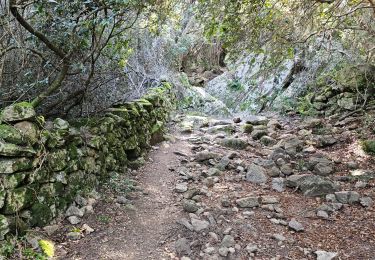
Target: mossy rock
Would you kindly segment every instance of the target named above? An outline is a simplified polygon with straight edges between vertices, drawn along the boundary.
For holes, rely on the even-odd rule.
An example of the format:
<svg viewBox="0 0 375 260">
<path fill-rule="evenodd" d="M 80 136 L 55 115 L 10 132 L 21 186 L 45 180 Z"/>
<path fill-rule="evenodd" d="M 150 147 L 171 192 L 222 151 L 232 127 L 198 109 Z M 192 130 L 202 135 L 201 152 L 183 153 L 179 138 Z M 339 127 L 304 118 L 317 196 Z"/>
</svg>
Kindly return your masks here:
<svg viewBox="0 0 375 260">
<path fill-rule="evenodd" d="M 24 172 L 19 172 L 17 173 L 16 173 L 5 175 L 0 178 L 0 181 L 2 181 L 2 183 L 5 189 L 13 189 L 19 186 L 26 178 L 28 173 Z"/>
<path fill-rule="evenodd" d="M 18 216 L 8 216 L 7 220 L 9 224 L 9 233 L 16 235 L 20 237 L 25 235 L 29 228 L 28 224 L 20 217 Z"/>
<path fill-rule="evenodd" d="M 7 142 L 20 145 L 21 144 L 25 144 L 25 141 L 23 136 L 21 132 L 16 128 L 12 126 L 4 124 L 1 124 L 0 127 L 0 139 L 1 139 Z"/>
<path fill-rule="evenodd" d="M 9 174 L 21 171 L 26 171 L 31 169 L 32 167 L 32 162 L 30 159 L 26 158 L 8 158 L 6 159 L 0 159 L 0 174 Z"/>
<path fill-rule="evenodd" d="M 142 157 L 141 157 L 137 158 L 137 159 L 133 161 L 129 161 L 128 164 L 129 168 L 137 170 L 138 169 L 143 166 L 146 162 L 144 158 Z"/>
<path fill-rule="evenodd" d="M 26 141 L 32 145 L 36 144 L 38 142 L 39 138 L 39 132 L 38 128 L 34 123 L 27 121 L 23 121 L 16 123 L 14 126 L 17 130 L 21 132 L 24 139 Z"/>
<path fill-rule="evenodd" d="M 56 118 L 53 122 L 53 128 L 57 130 L 68 130 L 70 126 L 70 124 L 66 121 L 60 118 Z"/>
<path fill-rule="evenodd" d="M 250 134 L 253 130 L 254 128 L 252 124 L 244 124 L 243 128 L 243 132 L 246 133 Z"/>
<path fill-rule="evenodd" d="M 36 196 L 35 196 L 38 191 L 38 186 L 34 185 L 27 185 L 29 186 L 20 187 L 13 190 L 11 190 L 7 191 L 7 194 L 3 211 L 6 214 L 13 214 L 19 211 L 32 205 L 32 204 L 35 200 Z"/>
<path fill-rule="evenodd" d="M 20 102 L 22 103 L 17 103 L 10 106 L 6 107 L 1 111 L 0 118 L 1 121 L 9 122 L 13 122 L 31 119 L 35 117 L 36 113 L 33 107 L 30 103 L 26 102 Z"/>
<path fill-rule="evenodd" d="M 29 147 L 19 146 L 14 144 L 8 143 L 5 142 L 0 139 L 0 155 L 8 157 L 23 156 L 29 157 L 35 155 L 36 153 L 37 152 L 33 149 Z"/>
<path fill-rule="evenodd" d="M 67 150 L 63 149 L 55 152 L 53 152 L 47 155 L 47 160 L 46 160 L 48 164 L 48 168 L 53 171 L 60 171 L 64 170 L 67 166 L 68 153 Z"/>
<path fill-rule="evenodd" d="M 226 138 L 222 140 L 218 143 L 222 146 L 238 150 L 245 150 L 248 145 L 248 144 L 245 140 L 238 138 Z"/>
<path fill-rule="evenodd" d="M 5 235 L 8 234 L 9 230 L 9 224 L 8 220 L 5 216 L 0 214 L 0 240 L 4 240 L 5 239 Z"/>
<path fill-rule="evenodd" d="M 375 155 L 375 140 L 365 140 L 361 142 L 362 148 L 366 153 L 373 155 Z"/>
<path fill-rule="evenodd" d="M 46 225 L 53 219 L 54 215 L 50 207 L 42 203 L 35 203 L 31 208 L 31 214 L 30 225 L 33 226 L 37 226 L 41 227 Z"/>
<path fill-rule="evenodd" d="M 1 191 L 0 189 L 0 209 L 4 206 L 5 202 L 6 192 L 3 188 L 4 187 L 0 187 Z"/>
</svg>

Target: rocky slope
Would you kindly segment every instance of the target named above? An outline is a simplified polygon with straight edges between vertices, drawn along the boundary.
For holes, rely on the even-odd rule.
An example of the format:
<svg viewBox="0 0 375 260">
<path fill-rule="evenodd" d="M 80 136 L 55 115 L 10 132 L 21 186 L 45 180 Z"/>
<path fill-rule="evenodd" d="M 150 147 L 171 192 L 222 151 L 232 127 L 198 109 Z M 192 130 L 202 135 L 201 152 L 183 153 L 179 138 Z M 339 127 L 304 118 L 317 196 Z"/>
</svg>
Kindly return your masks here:
<svg viewBox="0 0 375 260">
<path fill-rule="evenodd" d="M 154 147 L 144 167 L 130 172 L 137 186 L 123 198 L 112 189 L 102 189 L 103 198 L 94 209 L 95 214 L 87 214 L 79 225 L 64 225 L 52 235 L 53 240 L 59 241 L 58 251 L 62 259 L 91 259 L 94 254 L 105 259 L 316 259 L 322 260 L 337 259 L 372 259 L 375 251 L 374 228 L 375 170 L 374 157 L 364 152 L 360 141 L 361 133 L 370 138 L 374 136 L 371 126 L 362 124 L 361 117 L 352 117 L 338 122 L 312 118 L 308 119 L 252 116 L 230 120 L 219 120 L 206 117 L 178 115 L 175 119 L 174 137 Z M 90 225 L 96 232 L 86 233 L 83 223 Z M 79 230 L 74 237 L 69 231 L 74 228 Z M 106 216 L 106 222 L 99 216 Z"/>
</svg>

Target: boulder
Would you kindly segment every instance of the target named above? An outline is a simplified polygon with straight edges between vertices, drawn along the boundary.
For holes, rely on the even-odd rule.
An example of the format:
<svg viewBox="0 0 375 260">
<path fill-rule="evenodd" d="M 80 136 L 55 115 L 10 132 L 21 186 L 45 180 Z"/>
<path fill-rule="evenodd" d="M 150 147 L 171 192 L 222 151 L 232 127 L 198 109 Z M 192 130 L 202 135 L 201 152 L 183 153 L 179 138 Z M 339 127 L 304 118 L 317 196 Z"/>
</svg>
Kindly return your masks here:
<svg viewBox="0 0 375 260">
<path fill-rule="evenodd" d="M 248 167 L 246 175 L 246 180 L 252 183 L 260 184 L 263 183 L 267 182 L 268 177 L 267 176 L 265 169 L 260 166 L 253 163 Z"/>
<path fill-rule="evenodd" d="M 247 124 L 258 125 L 268 125 L 266 124 L 270 121 L 267 117 L 261 116 L 249 116 L 245 118 L 245 120 Z"/>
<path fill-rule="evenodd" d="M 286 179 L 286 186 L 294 188 L 298 188 L 302 191 L 305 196 L 309 196 L 313 197 L 326 195 L 334 192 L 338 189 L 337 185 L 332 182 L 332 181 L 328 179 L 323 177 L 310 174 L 303 174 L 301 175 L 292 175 Z"/>
<path fill-rule="evenodd" d="M 26 171 L 32 168 L 32 162 L 30 159 L 24 158 L 11 158 L 7 159 L 0 159 L 0 174 L 8 174 L 20 171 Z"/>
<path fill-rule="evenodd" d="M 20 102 L 22 103 L 17 103 L 10 106 L 4 108 L 1 112 L 0 117 L 0 121 L 11 122 L 26 120 L 31 119 L 35 117 L 36 113 L 33 107 L 30 103 L 26 102 Z"/>
<path fill-rule="evenodd" d="M 248 145 L 247 141 L 243 139 L 237 138 L 226 138 L 220 141 L 219 142 L 220 145 L 226 147 L 238 150 L 244 150 Z"/>
<path fill-rule="evenodd" d="M 357 202 L 359 202 L 360 198 L 360 194 L 358 192 L 352 191 L 341 191 L 339 192 L 335 192 L 335 195 L 336 199 L 339 203 L 348 204 L 353 204 Z"/>
<path fill-rule="evenodd" d="M 4 240 L 5 236 L 9 231 L 9 225 L 8 221 L 6 217 L 2 215 L 0 215 L 0 241 L 3 240 Z"/>
<path fill-rule="evenodd" d="M 322 176 L 327 176 L 333 172 L 334 163 L 326 157 L 323 155 L 316 155 L 309 158 L 308 165 L 309 169 L 315 173 L 316 174 Z"/>
<path fill-rule="evenodd" d="M 260 205 L 259 200 L 260 202 L 260 197 L 254 196 L 251 196 L 242 198 L 236 200 L 236 204 L 241 208 L 249 208 L 258 207 Z"/>
</svg>

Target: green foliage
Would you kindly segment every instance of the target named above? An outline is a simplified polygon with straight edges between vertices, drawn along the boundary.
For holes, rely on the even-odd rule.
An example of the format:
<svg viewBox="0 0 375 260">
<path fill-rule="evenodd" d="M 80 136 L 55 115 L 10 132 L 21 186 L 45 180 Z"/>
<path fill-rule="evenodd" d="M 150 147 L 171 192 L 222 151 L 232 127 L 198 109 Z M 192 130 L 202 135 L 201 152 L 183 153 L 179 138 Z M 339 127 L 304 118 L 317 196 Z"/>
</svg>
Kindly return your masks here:
<svg viewBox="0 0 375 260">
<path fill-rule="evenodd" d="M 228 83 L 228 88 L 233 91 L 242 91 L 244 90 L 244 86 L 240 83 L 239 79 L 234 79 L 234 80 Z"/>
<path fill-rule="evenodd" d="M 41 249 L 44 254 L 49 257 L 54 257 L 55 252 L 55 248 L 53 243 L 51 241 L 45 240 L 39 240 L 38 242 Z"/>
<path fill-rule="evenodd" d="M 296 112 L 304 116 L 316 116 L 317 114 L 317 112 L 313 105 L 311 101 L 311 96 L 312 98 L 313 93 L 311 93 L 299 98 L 297 102 L 296 108 Z"/>
<path fill-rule="evenodd" d="M 97 218 L 98 221 L 103 224 L 109 224 L 110 222 L 110 217 L 106 215 L 99 215 Z"/>
<path fill-rule="evenodd" d="M 14 241 L 10 240 L 6 240 L 8 241 L 3 241 L 0 245 L 0 256 L 7 258 L 11 257 L 14 254 L 15 250 L 15 245 Z"/>
<path fill-rule="evenodd" d="M 375 140 L 364 140 L 361 142 L 362 148 L 366 153 L 373 155 L 375 155 Z"/>
</svg>

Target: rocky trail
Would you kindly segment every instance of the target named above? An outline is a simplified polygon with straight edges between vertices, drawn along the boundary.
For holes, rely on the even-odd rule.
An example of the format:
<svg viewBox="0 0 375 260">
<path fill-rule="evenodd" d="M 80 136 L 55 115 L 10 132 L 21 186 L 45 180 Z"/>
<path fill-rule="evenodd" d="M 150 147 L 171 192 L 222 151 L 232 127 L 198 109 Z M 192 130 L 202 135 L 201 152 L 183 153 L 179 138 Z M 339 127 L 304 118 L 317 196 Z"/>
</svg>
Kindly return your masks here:
<svg viewBox="0 0 375 260">
<path fill-rule="evenodd" d="M 131 192 L 118 193 L 117 188 L 124 180 L 120 179 L 101 190 L 96 199 L 77 201 L 77 207 L 88 207 L 92 210 L 74 225 L 71 218 L 83 216 L 72 212 L 64 225 L 55 228 L 47 227 L 53 240 L 57 242 L 58 259 L 268 259 L 375 259 L 375 215 L 373 199 L 375 198 L 374 159 L 363 152 L 354 132 L 362 122 L 354 117 L 336 123 L 317 119 L 304 120 L 297 118 L 252 117 L 230 120 L 217 120 L 204 117 L 180 115 L 175 117 L 168 140 L 152 148 L 144 166 L 130 172 Z M 369 127 L 360 131 L 372 131 Z"/>
</svg>

